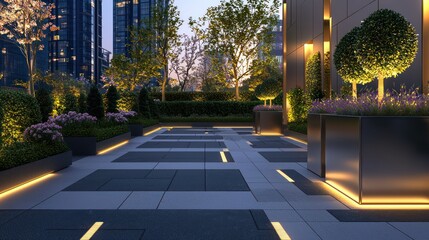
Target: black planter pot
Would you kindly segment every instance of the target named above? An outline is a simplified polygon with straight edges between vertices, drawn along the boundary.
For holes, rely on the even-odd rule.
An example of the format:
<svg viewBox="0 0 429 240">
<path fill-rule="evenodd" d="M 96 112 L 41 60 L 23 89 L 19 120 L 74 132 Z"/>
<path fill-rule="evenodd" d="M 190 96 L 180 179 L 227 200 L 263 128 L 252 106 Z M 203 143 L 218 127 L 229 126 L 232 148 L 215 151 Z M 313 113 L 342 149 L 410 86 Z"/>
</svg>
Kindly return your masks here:
<svg viewBox="0 0 429 240">
<path fill-rule="evenodd" d="M 136 137 L 143 136 L 144 134 L 144 128 L 146 128 L 142 125 L 138 124 L 131 124 L 130 123 L 129 128 L 131 135 L 131 137 Z"/>
<path fill-rule="evenodd" d="M 72 164 L 72 155 L 71 151 L 69 151 L 34 162 L 30 163 L 10 169 L 2 171 L 0 171 L 0 192 L 2 192 L 25 183 L 34 179 L 41 176 L 61 170 L 68 167 Z"/>
<path fill-rule="evenodd" d="M 275 134 L 282 134 L 283 130 L 283 124 L 282 126 L 283 116 L 282 111 L 256 111 L 258 112 L 254 112 L 255 124 L 255 133 L 260 134 L 268 134 L 266 135 Z"/>
<path fill-rule="evenodd" d="M 326 139 L 326 182 L 341 191 L 360 204 L 406 204 L 429 203 L 429 117 L 366 117 L 325 115 Z"/>
<path fill-rule="evenodd" d="M 64 139 L 66 143 L 72 151 L 73 155 L 78 156 L 82 156 L 95 155 L 99 152 L 123 142 L 129 140 L 131 137 L 131 133 L 129 132 L 100 142 L 96 142 L 96 137 L 65 137 Z"/>
<path fill-rule="evenodd" d="M 325 177 L 325 116 L 328 114 L 308 114 L 307 123 L 307 137 L 308 147 L 307 168 L 314 173 L 321 177 Z"/>
</svg>

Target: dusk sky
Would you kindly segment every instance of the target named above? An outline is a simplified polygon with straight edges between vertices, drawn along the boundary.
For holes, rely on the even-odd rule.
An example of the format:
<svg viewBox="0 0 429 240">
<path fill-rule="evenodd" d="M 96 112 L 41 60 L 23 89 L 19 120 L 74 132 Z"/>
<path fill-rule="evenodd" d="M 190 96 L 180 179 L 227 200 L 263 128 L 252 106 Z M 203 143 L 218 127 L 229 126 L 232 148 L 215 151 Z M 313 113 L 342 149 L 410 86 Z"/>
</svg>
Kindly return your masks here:
<svg viewBox="0 0 429 240">
<path fill-rule="evenodd" d="M 189 34 L 192 32 L 188 26 L 188 21 L 189 17 L 197 18 L 203 16 L 208 8 L 211 6 L 215 6 L 219 4 L 221 0 L 201 0 L 197 1 L 191 0 L 176 0 L 175 2 L 178 7 L 181 14 L 181 18 L 185 21 L 180 31 L 180 34 L 186 33 Z M 104 48 L 112 52 L 113 48 L 113 0 L 103 0 L 103 48 Z"/>
</svg>

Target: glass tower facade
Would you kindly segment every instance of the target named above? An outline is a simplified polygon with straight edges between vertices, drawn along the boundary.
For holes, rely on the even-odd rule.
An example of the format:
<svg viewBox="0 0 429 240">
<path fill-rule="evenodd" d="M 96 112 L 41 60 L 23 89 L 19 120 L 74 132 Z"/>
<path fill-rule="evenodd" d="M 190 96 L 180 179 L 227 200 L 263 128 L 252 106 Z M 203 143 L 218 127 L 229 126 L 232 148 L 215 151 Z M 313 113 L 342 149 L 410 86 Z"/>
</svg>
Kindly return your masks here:
<svg viewBox="0 0 429 240">
<path fill-rule="evenodd" d="M 67 73 L 74 77 L 84 77 L 94 83 L 98 82 L 102 73 L 102 62 L 104 58 L 102 46 L 102 0 L 50 0 L 50 2 L 55 4 L 54 13 L 56 17 L 54 21 L 55 25 L 60 29 L 52 33 L 49 42 L 49 67 L 50 71 Z"/>
</svg>

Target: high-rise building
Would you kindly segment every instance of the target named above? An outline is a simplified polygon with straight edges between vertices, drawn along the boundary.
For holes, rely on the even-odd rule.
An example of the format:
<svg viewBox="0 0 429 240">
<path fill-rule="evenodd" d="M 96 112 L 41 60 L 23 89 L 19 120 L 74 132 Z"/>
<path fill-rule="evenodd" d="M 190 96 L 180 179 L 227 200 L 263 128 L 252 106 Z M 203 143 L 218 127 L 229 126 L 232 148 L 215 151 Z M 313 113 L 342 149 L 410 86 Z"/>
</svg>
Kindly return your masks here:
<svg viewBox="0 0 429 240">
<path fill-rule="evenodd" d="M 67 73 L 77 78 L 84 77 L 90 80 L 94 83 L 98 82 L 102 73 L 102 68 L 104 56 L 102 46 L 102 0 L 49 0 L 49 2 L 54 3 L 56 7 L 53 11 L 56 18 L 53 23 L 60 29 L 52 33 L 49 42 L 49 68 L 51 72 L 60 72 Z"/>
<path fill-rule="evenodd" d="M 142 27 L 145 22 L 152 17 L 153 9 L 160 1 L 165 7 L 169 1 L 167 0 L 114 0 L 114 33 L 113 54 L 123 54 L 127 55 L 127 47 L 129 43 L 129 38 L 130 34 L 129 31 L 131 27 Z"/>
<path fill-rule="evenodd" d="M 278 20 L 277 23 L 272 32 L 273 36 L 273 40 L 272 47 L 271 55 L 277 60 L 279 64 L 279 68 L 282 69 L 283 63 L 282 65 L 283 59 L 283 30 L 282 28 L 283 22 L 282 20 Z"/>
</svg>

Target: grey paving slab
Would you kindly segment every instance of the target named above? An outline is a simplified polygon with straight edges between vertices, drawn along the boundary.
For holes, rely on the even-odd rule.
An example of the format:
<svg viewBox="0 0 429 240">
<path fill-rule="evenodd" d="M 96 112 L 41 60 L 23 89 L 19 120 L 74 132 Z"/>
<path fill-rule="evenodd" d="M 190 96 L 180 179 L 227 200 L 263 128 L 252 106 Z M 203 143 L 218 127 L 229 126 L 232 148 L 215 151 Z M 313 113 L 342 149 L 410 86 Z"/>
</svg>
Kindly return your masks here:
<svg viewBox="0 0 429 240">
<path fill-rule="evenodd" d="M 297 210 L 298 213 L 305 221 L 310 222 L 338 222 L 338 220 L 331 214 L 326 210 Z"/>
<path fill-rule="evenodd" d="M 119 209 L 157 209 L 158 206 L 164 194 L 164 192 L 133 192 L 128 197 L 122 204 Z"/>
<path fill-rule="evenodd" d="M 302 222 L 304 221 L 302 217 L 294 210 L 265 210 L 265 212 L 267 216 L 271 222 Z"/>
<path fill-rule="evenodd" d="M 173 179 L 112 179 L 96 190 L 99 191 L 167 191 Z"/>
<path fill-rule="evenodd" d="M 151 148 L 193 148 L 197 149 L 202 148 L 226 148 L 226 147 L 225 143 L 221 142 L 147 142 L 137 147 L 140 148 L 146 148 L 144 149 Z"/>
<path fill-rule="evenodd" d="M 206 187 L 207 191 L 249 191 L 249 187 L 241 174 L 239 170 L 206 170 Z"/>
<path fill-rule="evenodd" d="M 306 162 L 307 160 L 307 153 L 305 152 L 259 152 L 262 156 L 270 162 Z"/>
<path fill-rule="evenodd" d="M 269 183 L 248 183 L 251 190 L 256 199 L 260 202 L 284 202 L 285 200 L 279 192 Z"/>
<path fill-rule="evenodd" d="M 206 190 L 205 183 L 205 171 L 197 170 L 178 170 L 174 178 L 169 187 L 169 191 L 204 191 Z"/>
<path fill-rule="evenodd" d="M 287 232 L 291 239 L 296 240 L 321 240 L 322 238 L 315 232 L 313 230 L 307 223 L 301 222 L 280 222 L 285 230 Z M 330 239 L 325 239 L 328 240 L 332 240 Z M 345 240 L 349 240 L 347 239 L 342 239 Z"/>
<path fill-rule="evenodd" d="M 36 209 L 98 209 L 118 209 L 121 205 L 132 192 L 60 192 L 38 205 L 33 208 Z"/>
<path fill-rule="evenodd" d="M 386 223 L 346 223 L 324 222 L 310 222 L 308 223 L 311 227 L 322 239 L 333 240 L 345 240 L 343 239 L 352 240 L 406 240 L 411 239 L 403 233 Z"/>
<path fill-rule="evenodd" d="M 158 240 L 175 239 L 183 240 L 188 239 L 195 239 L 258 240 L 262 239 L 270 240 L 279 239 L 262 211 L 236 210 L 200 211 L 196 210 L 190 211 L 177 210 L 173 211 L 157 210 L 131 210 L 109 211 L 105 210 L 85 211 L 29 211 L 19 217 L 0 227 L 3 239 L 24 239 L 28 240 L 39 239 L 80 239 L 89 228 L 97 221 L 105 222 L 91 239 L 125 239 L 129 240 L 140 239 Z"/>
<path fill-rule="evenodd" d="M 342 222 L 429 222 L 429 210 L 328 210 L 329 213 Z"/>
<path fill-rule="evenodd" d="M 404 223 L 398 222 L 390 223 L 390 225 L 391 225 L 405 234 L 415 240 L 427 240 L 429 235 L 429 222 L 411 223 L 408 222 Z"/>
<path fill-rule="evenodd" d="M 223 138 L 223 136 L 156 136 L 156 137 L 152 139 L 156 140 L 222 140 Z"/>
</svg>

